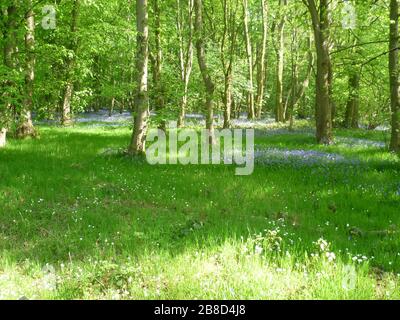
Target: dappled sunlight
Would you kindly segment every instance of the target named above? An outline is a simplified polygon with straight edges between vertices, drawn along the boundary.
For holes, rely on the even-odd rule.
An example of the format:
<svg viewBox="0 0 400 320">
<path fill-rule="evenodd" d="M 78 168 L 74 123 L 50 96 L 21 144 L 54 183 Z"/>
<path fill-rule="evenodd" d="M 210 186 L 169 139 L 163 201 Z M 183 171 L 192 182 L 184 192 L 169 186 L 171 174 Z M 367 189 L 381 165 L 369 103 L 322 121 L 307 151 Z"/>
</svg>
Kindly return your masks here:
<svg viewBox="0 0 400 320">
<path fill-rule="evenodd" d="M 45 298 L 154 298 L 287 299 L 310 298 L 397 298 L 399 263 L 399 220 L 400 184 L 392 168 L 377 170 L 375 164 L 363 165 L 340 163 L 350 155 L 345 146 L 329 147 L 332 151 L 274 148 L 264 149 L 266 155 L 277 155 L 276 163 L 256 164 L 254 175 L 239 178 L 234 175 L 234 168 L 229 166 L 151 166 L 144 162 L 110 154 L 104 154 L 104 150 L 120 147 L 127 138 L 127 128 L 99 134 L 97 129 L 68 128 L 42 130 L 39 146 L 35 140 L 25 140 L 17 147 L 12 143 L 2 157 L 7 160 L 7 167 L 0 163 L 2 178 L 0 184 L 2 201 L 8 199 L 2 213 L 0 235 L 2 296 L 15 299 L 18 295 Z M 41 270 L 47 263 L 55 268 L 57 289 L 42 286 L 50 279 Z M 376 159 L 396 161 L 372 146 L 350 154 L 354 155 L 370 150 Z M 343 284 L 353 267 L 356 279 L 356 290 L 344 289 Z M 298 164 L 311 159 L 314 165 L 298 170 Z M 259 136 L 255 146 L 269 144 L 269 140 Z M 319 238 L 327 242 L 322 252 L 318 245 Z"/>
<path fill-rule="evenodd" d="M 2 0 L 0 22 L 0 299 L 116 299 L 182 299 L 258 300 L 285 299 L 400 299 L 400 97 L 399 0 L 381 1 L 271 0 L 115 0 L 27 1 Z M 197 315 L 240 317 L 251 313 L 244 301 L 237 302 L 227 311 L 228 304 L 206 305 Z M 182 306 L 170 308 L 162 301 L 158 307 L 150 306 L 153 316 L 193 316 L 197 310 Z"/>
</svg>

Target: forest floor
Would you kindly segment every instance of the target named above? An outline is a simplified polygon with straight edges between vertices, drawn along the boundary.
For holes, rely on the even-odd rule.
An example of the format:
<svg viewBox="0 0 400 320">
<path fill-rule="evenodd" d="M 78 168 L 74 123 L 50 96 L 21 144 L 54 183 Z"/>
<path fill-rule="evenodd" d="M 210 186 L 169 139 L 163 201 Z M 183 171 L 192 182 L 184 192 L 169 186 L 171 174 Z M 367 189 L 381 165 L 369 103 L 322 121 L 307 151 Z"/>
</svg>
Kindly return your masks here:
<svg viewBox="0 0 400 320">
<path fill-rule="evenodd" d="M 43 124 L 39 125 L 40 135 L 39 139 L 10 142 L 0 155 L 0 299 L 17 299 L 24 296 L 30 299 L 332 299 L 400 299 L 400 160 L 386 151 L 387 133 L 361 130 L 336 130 L 336 144 L 331 146 L 316 145 L 310 125 L 301 121 L 292 132 L 283 126 L 269 125 L 258 128 L 256 136 L 257 156 L 255 170 L 251 176 L 235 177 L 233 166 L 152 166 L 141 160 L 132 160 L 107 151 L 127 147 L 130 137 L 129 125 L 95 120 L 78 123 L 69 129 Z"/>
</svg>

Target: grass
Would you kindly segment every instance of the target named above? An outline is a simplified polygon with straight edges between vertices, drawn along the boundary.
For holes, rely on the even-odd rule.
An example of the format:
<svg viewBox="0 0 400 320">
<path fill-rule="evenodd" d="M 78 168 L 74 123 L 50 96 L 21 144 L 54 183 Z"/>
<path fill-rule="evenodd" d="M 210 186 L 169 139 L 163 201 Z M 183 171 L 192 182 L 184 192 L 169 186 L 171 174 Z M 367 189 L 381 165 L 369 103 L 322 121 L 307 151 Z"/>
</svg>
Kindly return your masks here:
<svg viewBox="0 0 400 320">
<path fill-rule="evenodd" d="M 128 128 L 82 124 L 71 128 L 40 127 L 41 138 L 35 140 L 13 141 L 0 153 L 0 298 L 15 299 L 25 296 L 30 299 L 323 299 L 400 299 L 400 161 L 382 148 L 362 144 L 350 146 L 343 142 L 328 147 L 316 145 L 312 136 L 306 133 L 259 135 L 256 139 L 256 147 L 313 150 L 339 154 L 358 161 L 348 164 L 333 164 L 317 166 L 300 166 L 283 164 L 256 165 L 253 175 L 246 177 L 235 176 L 233 166 L 150 166 L 146 162 L 107 154 L 106 150 L 124 147 L 129 143 L 130 133 Z M 336 136 L 385 141 L 384 134 L 365 131 L 337 130 Z"/>
</svg>

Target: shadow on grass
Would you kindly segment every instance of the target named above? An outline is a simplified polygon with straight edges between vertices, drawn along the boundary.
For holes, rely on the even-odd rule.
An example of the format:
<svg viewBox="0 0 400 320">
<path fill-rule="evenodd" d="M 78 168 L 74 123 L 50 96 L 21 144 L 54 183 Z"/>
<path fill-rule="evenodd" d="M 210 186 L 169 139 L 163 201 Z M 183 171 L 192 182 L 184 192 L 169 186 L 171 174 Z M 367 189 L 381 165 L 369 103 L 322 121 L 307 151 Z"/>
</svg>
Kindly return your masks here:
<svg viewBox="0 0 400 320">
<path fill-rule="evenodd" d="M 235 177 L 233 167 L 219 166 L 151 166 L 143 161 L 104 153 L 108 149 L 115 150 L 128 143 L 129 135 L 120 132 L 109 134 L 92 132 L 84 133 L 61 130 L 44 132 L 41 139 L 15 142 L 0 153 L 0 221 L 0 249 L 18 262 L 28 258 L 43 264 L 48 262 L 78 260 L 93 256 L 107 258 L 131 255 L 136 256 L 147 255 L 151 252 L 165 251 L 173 255 L 209 246 L 218 246 L 229 240 L 236 241 L 271 228 L 271 221 L 284 221 L 287 232 L 295 243 L 292 254 L 301 256 L 313 249 L 313 242 L 322 237 L 330 239 L 337 250 L 342 250 L 344 258 L 347 249 L 374 255 L 378 264 L 383 266 L 400 243 L 397 237 L 371 232 L 386 230 L 391 225 L 400 225 L 398 210 L 400 199 L 395 197 L 398 178 L 390 171 L 399 166 L 379 163 L 351 173 L 348 167 L 307 168 L 257 167 L 254 174 L 248 177 Z M 316 146 L 312 137 L 293 136 L 283 142 L 288 148 L 306 144 Z M 366 235 L 351 238 L 351 228 L 357 228 Z M 400 264 L 396 262 L 387 268 L 398 270 Z M 273 143 L 279 143 L 279 137 L 273 137 Z M 359 151 L 374 154 L 373 150 Z"/>
</svg>

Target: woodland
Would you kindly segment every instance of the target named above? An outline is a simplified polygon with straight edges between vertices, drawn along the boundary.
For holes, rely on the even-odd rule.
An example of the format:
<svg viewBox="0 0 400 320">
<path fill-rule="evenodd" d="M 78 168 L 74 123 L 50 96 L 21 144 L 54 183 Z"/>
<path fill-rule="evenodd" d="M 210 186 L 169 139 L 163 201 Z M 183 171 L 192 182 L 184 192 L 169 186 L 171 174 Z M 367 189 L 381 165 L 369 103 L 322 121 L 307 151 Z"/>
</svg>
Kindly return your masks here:
<svg viewBox="0 0 400 320">
<path fill-rule="evenodd" d="M 400 131 L 399 0 L 9 0 L 0 1 L 0 299 L 272 299 L 400 299 Z M 150 145 L 148 135 L 151 129 L 165 130 L 172 122 L 178 131 L 208 129 L 210 146 L 216 144 L 216 130 L 254 130 L 254 173 L 236 177 L 233 165 L 151 165 L 145 158 Z"/>
</svg>

